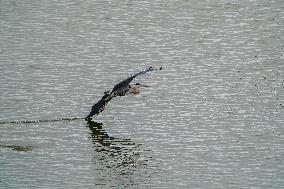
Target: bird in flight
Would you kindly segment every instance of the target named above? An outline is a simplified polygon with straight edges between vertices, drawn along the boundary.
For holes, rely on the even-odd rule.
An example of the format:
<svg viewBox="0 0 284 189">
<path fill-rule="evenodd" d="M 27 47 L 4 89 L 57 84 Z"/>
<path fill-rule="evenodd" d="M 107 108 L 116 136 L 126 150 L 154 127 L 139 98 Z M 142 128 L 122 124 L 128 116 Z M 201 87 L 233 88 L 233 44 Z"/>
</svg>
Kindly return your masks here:
<svg viewBox="0 0 284 189">
<path fill-rule="evenodd" d="M 133 79 L 140 75 L 144 74 L 148 72 L 160 70 L 163 68 L 161 67 L 158 69 L 151 67 L 148 68 L 143 70 L 142 70 L 132 75 L 119 83 L 115 85 L 111 91 L 105 91 L 103 96 L 97 103 L 93 105 L 91 111 L 87 117 L 86 116 L 85 120 L 90 120 L 93 115 L 97 114 L 97 115 L 104 110 L 105 107 L 111 99 L 117 96 L 124 96 L 130 94 L 134 94 L 132 95 L 139 94 L 139 89 L 142 87 L 150 87 L 146 85 L 142 85 L 138 83 L 131 83 Z"/>
</svg>

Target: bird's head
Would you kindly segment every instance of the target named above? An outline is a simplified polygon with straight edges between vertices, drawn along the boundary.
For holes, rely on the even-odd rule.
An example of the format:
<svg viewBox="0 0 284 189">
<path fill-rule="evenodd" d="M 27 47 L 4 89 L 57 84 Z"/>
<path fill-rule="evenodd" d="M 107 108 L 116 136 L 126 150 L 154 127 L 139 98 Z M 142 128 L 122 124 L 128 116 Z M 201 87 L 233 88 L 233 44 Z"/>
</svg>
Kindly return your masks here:
<svg viewBox="0 0 284 189">
<path fill-rule="evenodd" d="M 141 84 L 139 83 L 132 83 L 134 84 L 129 84 L 129 88 L 140 88 L 141 86 Z"/>
</svg>

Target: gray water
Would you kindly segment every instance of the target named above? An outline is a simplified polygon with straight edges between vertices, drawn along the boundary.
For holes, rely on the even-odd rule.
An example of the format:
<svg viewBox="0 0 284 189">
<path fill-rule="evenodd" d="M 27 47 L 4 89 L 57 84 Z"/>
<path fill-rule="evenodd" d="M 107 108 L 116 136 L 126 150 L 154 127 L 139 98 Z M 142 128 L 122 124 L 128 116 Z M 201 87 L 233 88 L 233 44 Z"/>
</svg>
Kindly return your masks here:
<svg viewBox="0 0 284 189">
<path fill-rule="evenodd" d="M 284 188 L 284 63 L 283 59 L 284 37 L 284 4 L 283 0 L 267 1 L 262 0 L 240 1 L 228 0 L 188 1 L 184 0 L 126 1 L 97 0 L 77 1 L 51 1 L 5 0 L 0 2 L 0 159 L 0 188 L 170 188 Z M 135 81 L 152 86 L 143 89 L 139 95 L 114 98 L 104 111 L 91 122 L 80 119 L 88 114 L 92 105 L 101 98 L 105 90 L 110 90 L 118 82 L 139 70 L 150 66 L 157 67 L 163 66 L 163 70 L 138 77 Z M 45 122 L 21 123 L 6 123 L 13 121 L 28 121 L 31 120 L 45 120 Z"/>
</svg>

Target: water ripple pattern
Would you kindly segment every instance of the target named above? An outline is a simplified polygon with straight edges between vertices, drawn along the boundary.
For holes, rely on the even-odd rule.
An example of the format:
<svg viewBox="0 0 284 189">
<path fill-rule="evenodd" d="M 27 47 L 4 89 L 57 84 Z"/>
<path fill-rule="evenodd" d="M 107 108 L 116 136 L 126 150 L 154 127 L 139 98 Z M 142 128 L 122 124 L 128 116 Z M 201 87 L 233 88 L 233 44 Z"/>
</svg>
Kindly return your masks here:
<svg viewBox="0 0 284 189">
<path fill-rule="evenodd" d="M 0 1 L 0 182 L 0 188 L 106 188 L 162 188 L 167 189 L 178 188 L 268 188 L 277 189 L 283 188 L 284 162 L 284 64 L 283 60 L 284 36 L 284 2 L 280 0 L 267 1 L 261 0 L 238 1 L 228 0 L 208 0 L 204 1 L 190 0 L 127 0 L 115 1 L 111 0 L 14 1 Z M 140 95 L 114 98 L 101 114 L 91 121 L 81 119 L 88 114 L 91 106 L 100 99 L 105 90 L 111 90 L 115 84 L 135 72 L 151 66 L 156 67 L 163 66 L 163 70 L 134 80 L 151 87 L 143 89 Z"/>
</svg>

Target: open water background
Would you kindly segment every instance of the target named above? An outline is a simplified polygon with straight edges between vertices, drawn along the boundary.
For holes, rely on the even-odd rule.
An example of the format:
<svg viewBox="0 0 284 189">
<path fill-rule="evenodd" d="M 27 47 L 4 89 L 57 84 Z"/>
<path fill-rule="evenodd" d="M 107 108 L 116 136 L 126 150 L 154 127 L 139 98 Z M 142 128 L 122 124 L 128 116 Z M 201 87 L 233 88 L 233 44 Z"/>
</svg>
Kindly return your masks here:
<svg viewBox="0 0 284 189">
<path fill-rule="evenodd" d="M 189 0 L 141 0 L 117 1 L 113 0 L 59 1 L 1 0 L 0 8 L 0 122 L 0 188 L 168 188 L 284 188 L 284 62 L 283 58 L 284 38 L 284 2 L 280 0 L 271 1 L 259 0 L 209 0 L 205 1 Z M 80 118 L 86 116 L 94 103 L 102 97 L 104 90 L 110 90 L 118 82 L 139 70 L 150 66 L 157 67 L 164 66 L 162 71 L 150 73 L 139 77 L 135 81 L 152 86 L 142 90 L 140 95 L 115 98 L 93 122 L 87 122 L 82 119 L 16 124 L 2 122 L 30 120 L 53 120 L 65 118 Z"/>
</svg>

